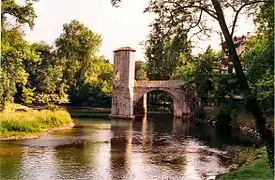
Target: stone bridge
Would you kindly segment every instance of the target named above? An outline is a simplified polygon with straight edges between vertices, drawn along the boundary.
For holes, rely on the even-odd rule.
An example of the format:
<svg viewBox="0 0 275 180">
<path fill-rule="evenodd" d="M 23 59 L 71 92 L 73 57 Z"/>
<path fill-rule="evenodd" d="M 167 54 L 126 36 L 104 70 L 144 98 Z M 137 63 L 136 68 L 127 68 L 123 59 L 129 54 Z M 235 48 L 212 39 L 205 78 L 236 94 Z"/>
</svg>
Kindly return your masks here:
<svg viewBox="0 0 275 180">
<path fill-rule="evenodd" d="M 155 90 L 163 91 L 167 93 L 171 98 L 173 101 L 173 105 L 174 115 L 178 117 L 182 117 L 184 113 L 185 114 L 189 112 L 189 110 L 187 104 L 186 105 L 185 100 L 183 88 L 184 82 L 181 80 L 169 80 L 165 81 L 135 81 L 134 86 L 134 92 L 133 103 L 134 107 L 136 106 L 138 102 L 142 99 L 143 107 L 146 113 L 147 106 L 146 108 L 147 101 L 146 103 L 147 97 L 147 93 L 148 93 Z"/>
<path fill-rule="evenodd" d="M 166 92 L 173 100 L 173 110 L 174 116 L 179 117 L 183 117 L 183 115 L 189 113 L 190 110 L 185 100 L 185 94 L 183 88 L 184 82 L 181 80 L 154 81 L 136 81 L 134 78 L 135 69 L 134 50 L 128 47 L 124 47 L 118 49 L 114 51 L 114 75 L 113 80 L 112 103 L 111 118 L 134 118 L 134 110 L 137 105 L 138 107 L 138 102 L 142 103 L 146 112 L 147 97 L 147 93 L 151 91 L 158 90 Z"/>
</svg>

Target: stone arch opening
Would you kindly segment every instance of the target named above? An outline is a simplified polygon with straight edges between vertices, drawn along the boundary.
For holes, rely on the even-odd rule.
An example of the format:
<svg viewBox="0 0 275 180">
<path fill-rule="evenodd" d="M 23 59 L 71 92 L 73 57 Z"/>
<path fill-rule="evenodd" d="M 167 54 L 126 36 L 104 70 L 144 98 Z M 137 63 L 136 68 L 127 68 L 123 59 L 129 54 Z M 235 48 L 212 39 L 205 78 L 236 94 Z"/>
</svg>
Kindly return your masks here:
<svg viewBox="0 0 275 180">
<path fill-rule="evenodd" d="M 115 80 L 118 80 L 116 81 L 120 80 L 120 73 L 118 69 L 117 69 L 115 73 Z"/>
<path fill-rule="evenodd" d="M 170 91 L 163 88 L 154 88 L 152 89 L 144 89 L 139 91 L 139 93 L 135 94 L 133 105 L 134 109 L 134 114 L 137 115 L 141 115 L 149 113 L 157 113 L 161 112 L 169 114 L 176 114 L 175 112 L 179 105 L 179 101 L 177 100 L 176 95 L 171 92 Z M 159 102 L 160 104 L 158 105 L 163 105 L 159 110 L 151 107 L 149 106 L 151 105 L 150 98 L 154 98 L 154 93 L 158 94 L 158 96 L 167 96 L 162 98 L 168 98 L 166 99 L 161 99 L 163 100 L 167 100 L 167 102 Z M 161 109 L 165 107 L 166 105 L 167 107 L 167 109 L 162 111 Z M 163 103 L 167 103 L 167 104 L 163 104 Z M 168 104 L 168 103 L 170 103 L 172 104 Z M 152 110 L 153 108 L 153 112 Z"/>
</svg>

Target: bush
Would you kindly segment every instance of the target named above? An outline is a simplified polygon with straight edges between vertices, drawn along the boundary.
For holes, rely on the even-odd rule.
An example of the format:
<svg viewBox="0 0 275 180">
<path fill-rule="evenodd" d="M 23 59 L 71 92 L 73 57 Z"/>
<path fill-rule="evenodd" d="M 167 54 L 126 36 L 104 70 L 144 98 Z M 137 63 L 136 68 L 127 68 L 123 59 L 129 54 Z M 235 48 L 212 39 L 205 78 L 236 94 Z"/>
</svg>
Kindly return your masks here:
<svg viewBox="0 0 275 180">
<path fill-rule="evenodd" d="M 47 109 L 53 111 L 57 111 L 58 110 L 58 106 L 54 104 L 50 103 L 47 103 L 46 108 Z"/>
<path fill-rule="evenodd" d="M 35 89 L 36 88 L 32 89 L 23 87 L 22 94 L 22 103 L 25 105 L 33 104 L 32 103 L 34 100 L 34 92 L 33 92 Z"/>
<path fill-rule="evenodd" d="M 257 149 L 252 147 L 231 146 L 230 146 L 226 149 L 229 155 L 230 155 L 230 159 L 228 159 L 228 163 L 232 164 L 236 164 L 239 166 L 243 165 L 244 164 L 249 163 L 256 159 L 261 157 L 265 157 L 266 156 L 266 152 L 264 149 L 264 148 Z"/>
</svg>

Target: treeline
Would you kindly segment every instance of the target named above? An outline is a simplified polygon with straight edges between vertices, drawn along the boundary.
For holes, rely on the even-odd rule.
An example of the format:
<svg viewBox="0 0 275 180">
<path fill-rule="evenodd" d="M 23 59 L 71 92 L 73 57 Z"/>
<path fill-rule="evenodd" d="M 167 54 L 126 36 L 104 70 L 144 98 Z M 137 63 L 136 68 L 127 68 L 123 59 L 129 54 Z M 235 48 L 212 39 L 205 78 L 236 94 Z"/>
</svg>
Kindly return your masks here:
<svg viewBox="0 0 275 180">
<path fill-rule="evenodd" d="M 30 28 L 33 28 L 36 15 L 32 6 L 32 1 L 28 1 L 23 5 L 19 5 L 13 0 L 2 1 L 1 23 L 2 27 L 1 40 L 0 100 L 1 105 L 0 110 L 3 110 L 7 101 L 15 102 L 27 105 L 34 103 L 58 103 L 69 102 L 74 105 L 90 105 L 102 107 L 110 107 L 111 103 L 111 99 L 113 68 L 111 63 L 102 56 L 98 56 L 97 53 L 102 42 L 102 39 L 100 35 L 92 31 L 77 20 L 72 21 L 63 25 L 63 31 L 52 47 L 44 42 L 36 43 L 30 43 L 24 40 L 22 26 L 28 24 Z M 11 23 L 11 18 L 16 23 Z"/>
</svg>

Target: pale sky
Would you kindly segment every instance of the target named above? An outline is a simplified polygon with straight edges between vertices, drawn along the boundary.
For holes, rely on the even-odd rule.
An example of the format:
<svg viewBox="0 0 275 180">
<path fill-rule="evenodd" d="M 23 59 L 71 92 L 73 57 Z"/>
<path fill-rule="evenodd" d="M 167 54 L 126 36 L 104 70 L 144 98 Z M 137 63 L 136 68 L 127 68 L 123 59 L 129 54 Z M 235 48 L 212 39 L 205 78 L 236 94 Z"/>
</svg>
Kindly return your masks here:
<svg viewBox="0 0 275 180">
<path fill-rule="evenodd" d="M 25 31 L 25 39 L 32 42 L 44 41 L 53 46 L 54 41 L 61 34 L 64 23 L 69 23 L 71 20 L 76 19 L 88 27 L 94 32 L 101 34 L 103 39 L 103 43 L 100 49 L 99 55 L 103 55 L 112 62 L 113 60 L 113 50 L 114 50 L 122 46 L 129 46 L 136 49 L 135 60 L 144 60 L 144 46 L 139 43 L 145 41 L 149 31 L 148 25 L 152 22 L 153 18 L 152 15 L 144 14 L 143 11 L 148 4 L 149 0 L 123 0 L 119 8 L 112 7 L 110 0 L 41 0 L 33 5 L 37 16 L 33 30 L 27 29 Z M 217 36 L 212 40 L 204 41 L 196 43 L 196 47 L 193 52 L 196 53 L 203 51 L 209 44 L 216 49 L 220 49 L 219 45 L 220 41 Z M 253 21 L 244 19 L 240 23 L 240 27 L 236 35 L 242 35 L 252 31 L 253 25 Z M 21 2 L 24 0 L 16 0 Z"/>
</svg>

